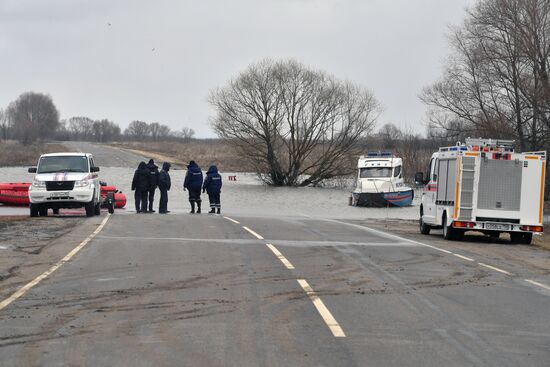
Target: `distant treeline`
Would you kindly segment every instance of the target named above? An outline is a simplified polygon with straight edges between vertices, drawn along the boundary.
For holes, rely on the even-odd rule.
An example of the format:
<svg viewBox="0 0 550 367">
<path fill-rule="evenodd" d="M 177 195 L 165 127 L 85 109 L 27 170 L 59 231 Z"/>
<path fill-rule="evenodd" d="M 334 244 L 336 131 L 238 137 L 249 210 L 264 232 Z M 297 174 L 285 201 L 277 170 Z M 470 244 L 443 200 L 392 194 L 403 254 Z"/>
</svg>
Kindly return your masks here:
<svg viewBox="0 0 550 367">
<path fill-rule="evenodd" d="M 190 128 L 185 127 L 176 131 L 163 124 L 156 122 L 132 121 L 124 131 L 114 122 L 107 119 L 95 120 L 87 117 L 79 116 L 61 120 L 57 109 L 51 97 L 45 94 L 32 92 L 24 93 L 5 109 L 0 109 L 0 138 L 4 140 L 13 139 L 27 145 L 36 141 L 63 140 L 72 140 L 102 142 L 108 142 L 125 140 L 130 141 L 178 141 L 185 142 L 193 139 L 195 132 Z"/>
</svg>

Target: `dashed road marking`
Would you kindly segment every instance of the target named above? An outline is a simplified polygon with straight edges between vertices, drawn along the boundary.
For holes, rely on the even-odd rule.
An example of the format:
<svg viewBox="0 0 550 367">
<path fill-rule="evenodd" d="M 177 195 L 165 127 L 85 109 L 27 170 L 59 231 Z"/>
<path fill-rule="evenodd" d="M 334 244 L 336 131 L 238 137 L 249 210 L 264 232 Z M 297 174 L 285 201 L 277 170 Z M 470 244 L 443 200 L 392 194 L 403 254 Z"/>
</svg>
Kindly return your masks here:
<svg viewBox="0 0 550 367">
<path fill-rule="evenodd" d="M 16 300 L 24 295 L 32 288 L 38 284 L 43 280 L 53 273 L 63 265 L 70 260 L 87 244 L 101 231 L 109 219 L 111 215 L 109 213 L 107 216 L 101 223 L 93 233 L 91 234 L 59 261 L 46 271 L 41 274 L 30 282 L 25 285 L 18 290 L 9 297 L 1 302 L 0 303 L 0 311 L 12 303 Z"/>
<path fill-rule="evenodd" d="M 550 286 L 548 286 L 546 285 L 533 280 L 527 279 L 525 279 L 525 281 L 531 284 L 542 288 L 546 290 L 550 291 Z"/>
<path fill-rule="evenodd" d="M 334 337 L 346 337 L 344 332 L 332 314 L 325 305 L 316 293 L 304 279 L 297 279 L 297 281 L 306 293 L 331 331 Z"/>
<path fill-rule="evenodd" d="M 241 227 L 250 233 L 254 236 L 259 239 L 264 239 L 264 237 L 263 237 L 254 231 L 249 228 L 245 226 L 243 226 Z"/>
<path fill-rule="evenodd" d="M 469 261 L 474 261 L 474 259 L 468 257 L 455 253 L 453 253 L 453 255 L 462 259 Z"/>
<path fill-rule="evenodd" d="M 238 222 L 238 221 L 226 216 L 224 216 L 224 218 L 236 224 L 240 224 L 240 222 Z"/>
<path fill-rule="evenodd" d="M 505 270 L 489 265 L 484 263 L 478 262 L 479 265 L 493 270 L 510 276 L 513 275 L 513 274 Z"/>
<path fill-rule="evenodd" d="M 274 245 L 270 244 L 266 244 L 266 245 L 278 258 L 287 268 L 291 270 L 296 268 L 290 263 L 290 262 Z"/>
</svg>

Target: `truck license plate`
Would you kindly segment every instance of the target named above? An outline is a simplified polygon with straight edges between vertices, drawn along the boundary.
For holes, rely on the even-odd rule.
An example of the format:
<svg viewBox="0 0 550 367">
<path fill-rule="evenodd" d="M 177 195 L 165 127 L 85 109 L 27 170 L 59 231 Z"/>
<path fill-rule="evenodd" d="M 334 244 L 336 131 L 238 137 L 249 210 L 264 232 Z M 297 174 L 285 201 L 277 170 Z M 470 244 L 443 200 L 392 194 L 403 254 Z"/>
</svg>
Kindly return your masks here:
<svg viewBox="0 0 550 367">
<path fill-rule="evenodd" d="M 51 193 L 50 197 L 55 198 L 61 197 L 65 197 L 69 196 L 69 192 L 55 192 Z"/>
<path fill-rule="evenodd" d="M 497 230 L 503 230 L 505 231 L 510 229 L 509 225 L 505 224 L 490 223 L 486 223 L 485 227 L 486 229 Z"/>
</svg>

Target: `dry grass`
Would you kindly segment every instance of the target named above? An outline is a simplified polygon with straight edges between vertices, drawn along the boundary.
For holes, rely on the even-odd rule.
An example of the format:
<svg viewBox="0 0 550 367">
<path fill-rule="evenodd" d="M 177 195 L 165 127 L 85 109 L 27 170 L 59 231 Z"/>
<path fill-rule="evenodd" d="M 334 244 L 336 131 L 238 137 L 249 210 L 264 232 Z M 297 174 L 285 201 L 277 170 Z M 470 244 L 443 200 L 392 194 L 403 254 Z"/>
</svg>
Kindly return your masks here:
<svg viewBox="0 0 550 367">
<path fill-rule="evenodd" d="M 196 140 L 188 143 L 166 142 L 152 143 L 154 142 L 134 142 L 112 144 L 119 148 L 131 150 L 142 153 L 150 153 L 146 155 L 160 159 L 177 165 L 184 168 L 190 160 L 194 160 L 203 168 L 213 164 L 217 165 L 219 169 L 228 172 L 249 172 L 253 171 L 251 167 L 246 166 L 229 145 L 219 140 Z"/>
<path fill-rule="evenodd" d="M 35 166 L 40 155 L 42 154 L 58 152 L 67 152 L 68 148 L 61 144 L 57 143 L 36 143 L 26 146 L 20 143 L 13 141 L 0 141 L 0 166 Z"/>
</svg>

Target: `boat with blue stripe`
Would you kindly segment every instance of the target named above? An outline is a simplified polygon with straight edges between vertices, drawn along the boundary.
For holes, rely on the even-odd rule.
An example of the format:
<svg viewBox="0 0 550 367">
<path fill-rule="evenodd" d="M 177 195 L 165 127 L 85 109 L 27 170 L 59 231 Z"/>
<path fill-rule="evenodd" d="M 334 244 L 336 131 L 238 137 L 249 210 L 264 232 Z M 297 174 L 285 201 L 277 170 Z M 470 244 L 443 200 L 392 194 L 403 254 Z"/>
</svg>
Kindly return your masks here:
<svg viewBox="0 0 550 367">
<path fill-rule="evenodd" d="M 402 207 L 411 205 L 414 197 L 414 193 L 413 189 L 405 185 L 403 180 L 402 159 L 389 152 L 370 152 L 365 156 L 361 156 L 358 161 L 358 170 L 356 187 L 351 194 L 351 205 L 355 206 L 374 207 L 387 207 L 389 206 Z"/>
</svg>

